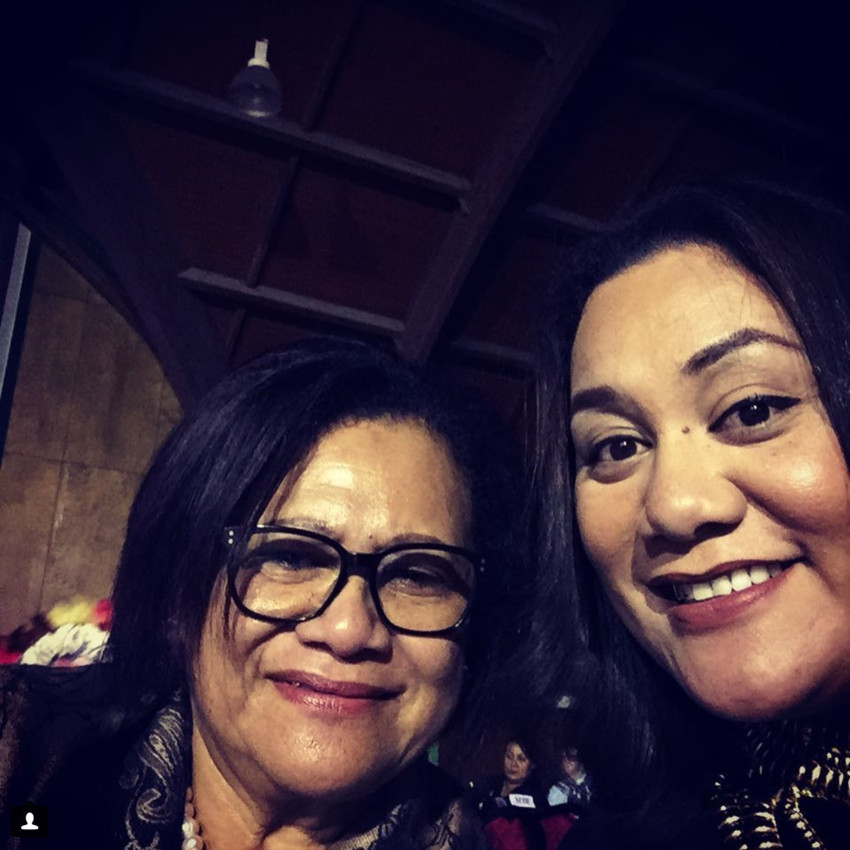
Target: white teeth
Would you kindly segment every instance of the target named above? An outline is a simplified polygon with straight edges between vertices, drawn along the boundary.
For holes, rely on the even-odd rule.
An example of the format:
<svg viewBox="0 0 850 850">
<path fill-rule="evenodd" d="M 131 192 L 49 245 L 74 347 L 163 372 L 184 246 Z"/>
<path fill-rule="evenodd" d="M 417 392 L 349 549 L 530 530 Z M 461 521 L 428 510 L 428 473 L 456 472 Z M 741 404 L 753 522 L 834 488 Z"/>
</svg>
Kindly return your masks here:
<svg viewBox="0 0 850 850">
<path fill-rule="evenodd" d="M 730 576 L 731 583 L 733 591 L 738 591 L 748 589 L 752 584 L 749 572 L 746 568 L 740 568 L 733 571 Z"/>
<path fill-rule="evenodd" d="M 672 589 L 678 602 L 696 602 L 708 600 L 716 597 L 729 595 L 734 592 L 745 590 L 754 585 L 761 584 L 777 576 L 787 568 L 787 562 L 785 565 L 774 562 L 768 566 L 762 565 L 755 565 L 749 568 L 743 567 L 734 569 L 730 573 L 718 576 L 710 581 L 691 583 L 681 583 L 674 585 Z"/>
<path fill-rule="evenodd" d="M 702 601 L 713 598 L 714 594 L 710 583 L 699 583 L 693 585 L 693 597 L 695 601 Z"/>
<path fill-rule="evenodd" d="M 723 596 L 731 594 L 733 590 L 732 582 L 728 576 L 723 575 L 716 578 L 711 581 L 711 587 L 714 596 Z"/>
<path fill-rule="evenodd" d="M 770 576 L 767 567 L 761 566 L 750 568 L 750 577 L 754 585 L 755 584 L 760 584 L 769 580 Z"/>
</svg>

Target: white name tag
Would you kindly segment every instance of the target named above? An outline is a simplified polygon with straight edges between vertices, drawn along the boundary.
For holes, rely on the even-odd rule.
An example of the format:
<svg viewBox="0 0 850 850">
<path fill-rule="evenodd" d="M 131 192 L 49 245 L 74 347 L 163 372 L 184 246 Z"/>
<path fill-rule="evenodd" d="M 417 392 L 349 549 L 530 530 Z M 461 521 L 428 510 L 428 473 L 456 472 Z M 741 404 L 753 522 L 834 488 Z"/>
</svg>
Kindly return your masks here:
<svg viewBox="0 0 850 850">
<path fill-rule="evenodd" d="M 535 808 L 533 797 L 531 795 L 515 794 L 508 794 L 508 799 L 512 806 L 526 808 Z"/>
</svg>

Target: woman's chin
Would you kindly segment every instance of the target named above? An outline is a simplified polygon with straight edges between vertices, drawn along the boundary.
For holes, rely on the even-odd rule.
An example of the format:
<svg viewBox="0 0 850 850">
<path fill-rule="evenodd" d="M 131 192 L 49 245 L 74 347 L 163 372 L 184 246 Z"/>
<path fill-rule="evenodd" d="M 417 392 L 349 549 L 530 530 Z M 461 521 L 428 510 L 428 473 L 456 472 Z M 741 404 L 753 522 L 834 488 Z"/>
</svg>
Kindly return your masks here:
<svg viewBox="0 0 850 850">
<path fill-rule="evenodd" d="M 742 681 L 722 681 L 710 688 L 703 683 L 680 682 L 693 699 L 709 712 L 724 719 L 742 722 L 759 722 L 815 714 L 829 707 L 830 701 L 826 694 L 800 680 L 763 677 L 759 680 L 746 678 Z"/>
<path fill-rule="evenodd" d="M 353 760 L 343 757 L 329 758 L 320 761 L 309 758 L 293 758 L 291 754 L 282 765 L 269 765 L 269 774 L 276 780 L 279 787 L 287 789 L 287 793 L 306 800 L 311 799 L 325 807 L 334 807 L 356 800 L 363 800 L 386 784 L 391 778 L 403 771 L 403 766 L 386 764 L 379 761 Z"/>
<path fill-rule="evenodd" d="M 787 625 L 785 630 L 768 622 L 757 630 L 751 627 L 734 632 L 727 630 L 675 642 L 671 652 L 662 661 L 663 665 L 683 689 L 699 704 L 711 713 L 726 719 L 741 721 L 759 721 L 817 714 L 827 710 L 850 694 L 850 647 L 846 639 L 838 639 L 824 628 L 820 635 Z"/>
<path fill-rule="evenodd" d="M 793 709 L 793 703 L 789 704 L 784 701 L 756 701 L 750 693 L 737 698 L 733 695 L 723 695 L 718 699 L 713 697 L 706 699 L 697 694 L 692 694 L 698 703 L 709 712 L 723 719 L 740 722 L 756 722 L 780 719 L 791 713 Z"/>
</svg>

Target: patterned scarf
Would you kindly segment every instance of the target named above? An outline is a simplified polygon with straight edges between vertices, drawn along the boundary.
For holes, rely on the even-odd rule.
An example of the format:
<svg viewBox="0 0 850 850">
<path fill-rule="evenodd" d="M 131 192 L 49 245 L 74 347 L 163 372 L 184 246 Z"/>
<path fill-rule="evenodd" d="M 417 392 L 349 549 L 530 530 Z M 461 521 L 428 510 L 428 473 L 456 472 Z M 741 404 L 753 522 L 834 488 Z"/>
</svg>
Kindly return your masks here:
<svg viewBox="0 0 850 850">
<path fill-rule="evenodd" d="M 123 850 L 179 850 L 186 788 L 191 774 L 190 765 L 191 718 L 187 700 L 179 694 L 156 714 L 150 726 L 126 759 L 119 783 L 126 795 Z M 329 846 L 329 850 L 481 850 L 487 850 L 477 819 L 456 796 L 452 783 L 439 771 L 424 763 L 413 765 L 404 777 L 394 779 L 389 790 L 365 808 L 352 833 Z"/>
<path fill-rule="evenodd" d="M 798 850 L 831 850 L 850 846 L 850 835 L 846 831 L 850 826 L 850 722 L 830 723 L 796 720 L 754 725 L 747 728 L 745 742 L 748 767 L 743 777 L 721 775 L 715 783 L 713 798 L 720 815 L 720 830 L 726 847 L 738 850 Z"/>
</svg>

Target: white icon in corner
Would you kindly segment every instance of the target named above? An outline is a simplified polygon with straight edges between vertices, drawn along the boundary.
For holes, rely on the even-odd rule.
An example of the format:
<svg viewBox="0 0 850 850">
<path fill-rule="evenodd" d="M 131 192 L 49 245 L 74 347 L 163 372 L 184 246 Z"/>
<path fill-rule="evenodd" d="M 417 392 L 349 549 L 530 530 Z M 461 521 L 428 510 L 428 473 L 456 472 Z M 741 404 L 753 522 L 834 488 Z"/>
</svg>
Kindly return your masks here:
<svg viewBox="0 0 850 850">
<path fill-rule="evenodd" d="M 27 812 L 25 817 L 26 823 L 21 826 L 21 830 L 38 830 L 39 828 L 34 822 L 34 814 L 31 812 Z"/>
</svg>

